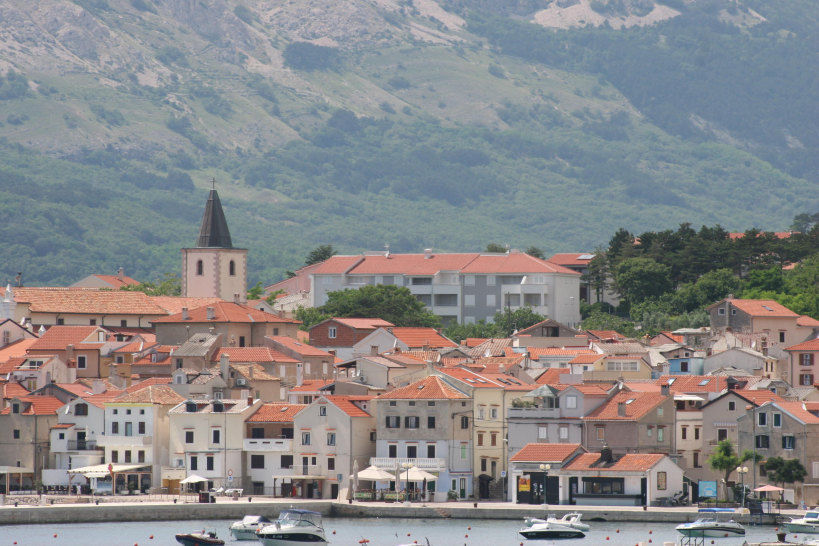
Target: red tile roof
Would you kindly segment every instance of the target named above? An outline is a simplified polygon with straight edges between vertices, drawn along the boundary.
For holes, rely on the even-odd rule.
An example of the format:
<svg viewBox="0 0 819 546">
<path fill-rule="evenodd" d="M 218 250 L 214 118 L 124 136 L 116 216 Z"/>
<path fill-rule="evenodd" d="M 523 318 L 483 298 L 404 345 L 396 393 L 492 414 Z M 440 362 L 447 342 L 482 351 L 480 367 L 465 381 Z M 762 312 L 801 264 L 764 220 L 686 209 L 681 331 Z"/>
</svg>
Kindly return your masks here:
<svg viewBox="0 0 819 546">
<path fill-rule="evenodd" d="M 506 386 L 492 379 L 463 368 L 443 368 L 438 371 L 454 378 L 458 379 L 475 388 L 489 388 L 502 389 Z M 529 391 L 533 390 L 530 385 Z"/>
<path fill-rule="evenodd" d="M 392 329 L 394 336 L 411 348 L 418 348 L 426 346 L 432 348 L 453 347 L 457 347 L 457 344 L 440 334 L 435 328 L 417 327 L 397 327 Z"/>
<path fill-rule="evenodd" d="M 15 300 L 19 303 L 28 303 L 31 312 L 53 313 L 107 315 L 166 315 L 165 311 L 155 303 L 145 294 L 141 292 L 114 290 L 82 289 L 63 288 L 15 288 Z"/>
<path fill-rule="evenodd" d="M 52 429 L 67 429 L 71 428 L 75 426 L 75 424 L 71 423 L 59 423 L 61 424 L 57 424 L 50 427 Z"/>
<path fill-rule="evenodd" d="M 615 474 L 619 472 L 644 472 L 649 470 L 662 460 L 665 455 L 661 454 L 628 454 L 624 455 L 618 460 L 612 464 L 601 467 L 597 465 L 601 457 L 601 453 L 585 453 L 578 456 L 561 469 L 565 471 L 590 471 L 599 472 L 603 474 Z"/>
<path fill-rule="evenodd" d="M 23 386 L 18 383 L 14 382 L 8 382 L 3 384 L 3 393 L 2 398 L 6 399 L 10 399 L 16 397 L 20 398 L 25 396 L 29 394 L 29 391 L 24 388 Z"/>
<path fill-rule="evenodd" d="M 785 400 L 780 396 L 767 389 L 763 389 L 747 390 L 738 389 L 730 391 L 750 402 L 758 406 L 770 401 L 780 402 Z"/>
<path fill-rule="evenodd" d="M 749 315 L 755 317 L 791 317 L 798 318 L 800 315 L 788 309 L 779 303 L 773 300 L 751 300 L 734 299 L 730 300 L 722 300 L 707 307 L 707 311 L 727 301 L 732 305 Z"/>
<path fill-rule="evenodd" d="M 316 274 L 342 274 L 364 257 L 362 256 L 334 256 L 321 264 L 313 273 Z"/>
<path fill-rule="evenodd" d="M 608 391 L 606 387 L 599 385 L 594 385 L 574 384 L 572 385 L 566 385 L 567 388 L 571 387 L 581 393 L 585 395 L 607 395 Z"/>
<path fill-rule="evenodd" d="M 124 394 L 126 391 L 118 390 L 108 390 L 103 393 L 89 396 L 87 395 L 80 397 L 85 401 L 101 409 L 104 409 L 104 403 L 111 401 L 115 398 Z"/>
<path fill-rule="evenodd" d="M 569 364 L 591 364 L 595 363 L 600 360 L 605 358 L 605 355 L 599 354 L 580 354 L 575 357 L 569 361 Z"/>
<path fill-rule="evenodd" d="M 56 413 L 59 408 L 66 404 L 54 396 L 25 396 L 20 398 L 20 401 L 30 406 L 21 412 L 21 415 L 51 415 Z M 1 415 L 7 415 L 11 413 L 12 407 L 8 406 L 0 414 Z"/>
<path fill-rule="evenodd" d="M 519 274 L 542 273 L 552 273 L 579 276 L 579 272 L 564 267 L 523 253 L 518 252 L 500 255 L 482 255 L 471 262 L 461 270 L 462 274 L 482 273 L 487 274 Z"/>
<path fill-rule="evenodd" d="M 350 327 L 357 329 L 374 330 L 381 327 L 393 327 L 394 324 L 378 318 L 333 318 L 332 320 Z"/>
<path fill-rule="evenodd" d="M 819 328 L 819 321 L 813 318 L 806 315 L 801 315 L 797 320 L 797 325 L 801 327 L 806 327 Z"/>
<path fill-rule="evenodd" d="M 382 255 L 376 256 L 366 256 L 363 261 L 351 270 L 349 274 L 356 275 L 403 274 L 413 276 L 431 276 L 443 271 L 459 271 L 463 269 L 479 255 L 477 254 L 437 254 L 433 253 L 428 258 L 423 254 L 391 254 L 388 258 Z"/>
<path fill-rule="evenodd" d="M 30 346 L 29 350 L 35 351 L 50 350 L 65 350 L 67 345 L 72 344 L 78 349 L 99 349 L 104 343 L 98 343 L 96 337 L 89 343 L 82 343 L 87 339 L 93 335 L 96 330 L 105 330 L 98 326 L 53 326 L 46 331 L 40 339 Z"/>
<path fill-rule="evenodd" d="M 601 340 L 611 339 L 616 340 L 621 340 L 626 339 L 623 335 L 613 330 L 585 330 L 589 333 Z"/>
<path fill-rule="evenodd" d="M 550 385 L 559 384 L 559 376 L 562 374 L 567 374 L 571 372 L 570 368 L 550 368 L 541 374 L 536 380 L 536 384 L 541 385 L 548 384 Z"/>
<path fill-rule="evenodd" d="M 128 276 L 123 276 L 123 279 L 121 280 L 118 275 L 104 275 L 96 274 L 92 276 L 105 282 L 115 288 L 118 288 L 122 286 L 135 285 L 139 285 L 140 282 Z"/>
<path fill-rule="evenodd" d="M 595 255 L 591 253 L 559 253 L 554 255 L 546 260 L 552 263 L 563 266 L 587 266 Z M 579 259 L 581 256 L 591 256 L 592 258 Z"/>
<path fill-rule="evenodd" d="M 660 386 L 668 384 L 669 380 L 673 379 L 669 389 L 671 393 L 720 392 L 727 388 L 727 376 L 693 375 L 663 375 L 655 381 L 655 384 Z"/>
<path fill-rule="evenodd" d="M 250 417 L 245 422 L 292 422 L 296 414 L 308 406 L 301 404 L 271 403 L 266 403 L 261 405 L 257 411 Z"/>
<path fill-rule="evenodd" d="M 312 356 L 325 357 L 331 360 L 333 355 L 296 339 L 284 336 L 268 336 L 268 338 L 277 342 L 285 346 L 303 356 Z"/>
<path fill-rule="evenodd" d="M 321 379 L 304 379 L 302 385 L 290 388 L 290 392 L 318 392 L 319 388 L 329 383 L 328 381 Z"/>
<path fill-rule="evenodd" d="M 467 399 L 468 397 L 449 385 L 438 376 L 430 376 L 404 387 L 396 389 L 379 397 L 379 399 L 429 399 L 433 400 L 442 399 Z"/>
<path fill-rule="evenodd" d="M 8 344 L 0 349 L 0 363 L 4 362 L 10 358 L 24 356 L 29 348 L 37 341 L 37 338 L 31 338 L 29 339 L 22 339 Z"/>
<path fill-rule="evenodd" d="M 121 347 L 112 351 L 115 353 L 133 353 L 142 351 L 151 347 L 159 344 L 153 343 L 147 343 L 140 341 L 135 341 Z"/>
<path fill-rule="evenodd" d="M 4 363 L 0 363 L 0 378 L 4 378 L 6 375 L 11 373 L 26 361 L 26 355 L 21 357 L 15 357 L 7 359 Z"/>
<path fill-rule="evenodd" d="M 787 347 L 786 350 L 791 351 L 819 351 L 819 339 L 813 339 L 804 342 Z"/>
<path fill-rule="evenodd" d="M 124 391 L 130 393 L 134 393 L 140 390 L 156 385 L 167 385 L 172 382 L 172 378 L 168 377 L 157 377 L 153 378 L 148 378 L 133 384 Z"/>
<path fill-rule="evenodd" d="M 684 336 L 682 335 L 673 334 L 672 332 L 668 331 L 664 331 L 660 333 L 675 342 L 679 343 L 683 343 L 684 339 Z"/>
<path fill-rule="evenodd" d="M 593 350 L 586 348 L 575 348 L 535 347 L 527 347 L 526 350 L 529 354 L 530 358 L 537 359 L 541 356 L 574 356 L 584 354 L 597 354 Z M 521 353 L 515 352 L 515 350 L 520 348 L 506 347 L 504 350 L 507 357 L 519 356 Z"/>
<path fill-rule="evenodd" d="M 819 417 L 808 411 L 802 402 L 792 402 L 776 401 L 775 405 L 783 409 L 797 419 L 807 424 L 819 424 Z"/>
<path fill-rule="evenodd" d="M 789 238 L 796 232 L 792 232 L 760 232 L 756 237 L 760 237 L 768 233 L 772 233 L 776 238 L 783 239 Z M 730 239 L 736 239 L 743 238 L 746 234 L 742 232 L 732 232 L 728 234 Z"/>
<path fill-rule="evenodd" d="M 465 344 L 468 348 L 473 348 L 489 340 L 491 338 L 466 338 L 462 344 Z"/>
<path fill-rule="evenodd" d="M 115 403 L 148 403 L 164 405 L 176 405 L 186 400 L 179 395 L 168 385 L 159 385 L 155 384 L 133 392 L 127 392 L 110 402 Z"/>
<path fill-rule="evenodd" d="M 581 444 L 577 443 L 529 443 L 510 459 L 510 462 L 561 463 L 565 461 L 579 449 L 581 449 Z"/>
<path fill-rule="evenodd" d="M 182 308 L 194 309 L 216 303 L 226 301 L 222 299 L 214 297 L 184 297 L 162 296 L 150 296 L 151 300 L 158 306 L 162 308 L 168 315 L 174 315 L 182 312 Z"/>
<path fill-rule="evenodd" d="M 602 420 L 609 421 L 620 420 L 633 421 L 641 419 L 653 409 L 665 401 L 668 398 L 657 393 L 633 392 L 620 392 L 604 402 L 590 413 L 583 417 L 584 420 Z M 626 415 L 621 417 L 618 413 L 618 404 L 622 402 L 625 403 Z"/>
<path fill-rule="evenodd" d="M 211 361 L 215 362 L 220 360 L 222 354 L 228 354 L 230 362 L 238 363 L 261 362 L 299 363 L 300 361 L 269 348 L 265 347 L 221 347 L 212 354 Z"/>
<path fill-rule="evenodd" d="M 293 319 L 283 318 L 275 314 L 265 312 L 250 307 L 229 302 L 218 302 L 188 311 L 189 319 L 183 321 L 181 313 L 153 320 L 152 324 L 177 323 L 291 323 L 301 324 L 301 322 Z M 214 308 L 214 319 L 207 319 L 207 310 L 210 307 Z"/>
<path fill-rule="evenodd" d="M 349 416 L 352 417 L 373 417 L 369 413 L 360 408 L 353 403 L 353 400 L 360 401 L 366 399 L 360 396 L 354 397 L 326 395 L 325 398 L 334 405 Z M 365 397 L 368 399 L 372 399 L 372 397 Z"/>
</svg>

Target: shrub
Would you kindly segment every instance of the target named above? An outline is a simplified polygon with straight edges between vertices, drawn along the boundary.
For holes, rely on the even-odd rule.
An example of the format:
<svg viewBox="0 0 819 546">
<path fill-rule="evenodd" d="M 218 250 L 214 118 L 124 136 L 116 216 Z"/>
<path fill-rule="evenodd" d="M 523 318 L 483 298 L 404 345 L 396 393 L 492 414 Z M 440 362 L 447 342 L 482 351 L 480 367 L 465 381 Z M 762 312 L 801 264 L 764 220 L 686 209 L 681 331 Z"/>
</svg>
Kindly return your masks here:
<svg viewBox="0 0 819 546">
<path fill-rule="evenodd" d="M 119 110 L 115 109 L 109 110 L 100 105 L 95 104 L 91 104 L 90 107 L 91 112 L 94 113 L 98 120 L 113 126 L 120 126 L 125 124 L 125 118 Z"/>
<path fill-rule="evenodd" d="M 412 109 L 407 105 L 405 105 L 402 109 L 402 113 L 406 114 L 404 115 L 412 116 L 413 114 Z"/>
<path fill-rule="evenodd" d="M 504 70 L 500 65 L 494 64 L 490 64 L 488 68 L 488 72 L 495 77 L 502 79 L 507 78 Z"/>
<path fill-rule="evenodd" d="M 307 42 L 294 42 L 286 46 L 283 54 L 285 66 L 293 69 L 309 71 L 316 70 L 326 70 L 334 67 L 338 60 L 338 54 L 335 48 L 317 45 Z"/>
<path fill-rule="evenodd" d="M 129 0 L 132 6 L 139 11 L 143 11 L 152 13 L 156 14 L 157 12 L 156 8 L 147 0 Z"/>
<path fill-rule="evenodd" d="M 0 77 L 0 100 L 7 100 L 26 97 L 29 93 L 29 86 L 27 78 L 23 75 L 12 70 L 9 70 L 5 78 Z"/>
<path fill-rule="evenodd" d="M 184 52 L 176 46 L 165 46 L 160 48 L 155 55 L 156 59 L 168 66 L 175 64 L 179 66 L 187 67 L 188 63 Z"/>
<path fill-rule="evenodd" d="M 399 90 L 408 89 L 413 86 L 408 79 L 403 76 L 396 76 L 392 78 L 387 82 L 392 88 Z"/>
<path fill-rule="evenodd" d="M 390 114 L 395 114 L 396 110 L 388 102 L 384 101 L 379 106 L 381 110 Z"/>
<path fill-rule="evenodd" d="M 256 14 L 251 10 L 245 6 L 240 4 L 234 8 L 234 13 L 236 16 L 247 24 L 252 24 L 256 19 Z"/>
</svg>

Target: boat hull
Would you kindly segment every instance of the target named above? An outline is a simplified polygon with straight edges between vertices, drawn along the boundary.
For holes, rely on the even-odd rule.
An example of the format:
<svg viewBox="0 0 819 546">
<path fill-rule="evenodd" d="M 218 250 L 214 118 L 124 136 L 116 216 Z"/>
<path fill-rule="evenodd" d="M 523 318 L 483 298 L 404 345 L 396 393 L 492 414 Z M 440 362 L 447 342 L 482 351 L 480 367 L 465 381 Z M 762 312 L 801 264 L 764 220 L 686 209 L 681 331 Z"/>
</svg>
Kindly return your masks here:
<svg viewBox="0 0 819 546">
<path fill-rule="evenodd" d="M 705 527 L 685 528 L 679 528 L 678 526 L 677 531 L 684 536 L 689 537 L 699 537 L 720 538 L 738 536 L 745 536 L 745 530 L 737 528 Z"/>
<path fill-rule="evenodd" d="M 249 528 L 235 528 L 231 527 L 230 532 L 235 540 L 257 540 L 256 532 L 259 527 Z"/>
<path fill-rule="evenodd" d="M 788 533 L 811 534 L 819 534 L 819 524 L 808 523 L 798 522 L 800 523 L 792 522 L 788 522 L 781 525 Z"/>
<path fill-rule="evenodd" d="M 302 546 L 306 545 L 317 546 L 323 546 L 329 544 L 325 537 L 319 534 L 312 532 L 296 532 L 285 530 L 279 530 L 277 531 L 270 531 L 257 533 L 258 540 L 265 546 Z"/>
<path fill-rule="evenodd" d="M 519 531 L 519 534 L 525 538 L 530 539 L 567 539 L 584 538 L 585 534 L 579 530 L 567 528 L 562 529 L 544 529 L 540 530 L 534 529 L 529 530 L 525 529 Z"/>
<path fill-rule="evenodd" d="M 223 540 L 216 538 L 212 538 L 191 534 L 177 534 L 175 537 L 177 541 L 184 546 L 224 546 L 225 542 Z"/>
</svg>

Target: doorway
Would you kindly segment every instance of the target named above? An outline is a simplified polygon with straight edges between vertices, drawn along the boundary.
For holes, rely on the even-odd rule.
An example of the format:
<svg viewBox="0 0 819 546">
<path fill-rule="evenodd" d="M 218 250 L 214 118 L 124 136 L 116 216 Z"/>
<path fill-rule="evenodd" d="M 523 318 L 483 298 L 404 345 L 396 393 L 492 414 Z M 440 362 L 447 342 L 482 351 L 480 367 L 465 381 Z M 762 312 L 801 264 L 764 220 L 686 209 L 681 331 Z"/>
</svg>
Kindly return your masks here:
<svg viewBox="0 0 819 546">
<path fill-rule="evenodd" d="M 462 477 L 463 478 L 459 478 L 459 497 L 462 499 L 466 498 L 467 494 L 467 479 Z"/>
<path fill-rule="evenodd" d="M 331 498 L 333 499 L 337 499 L 339 494 L 339 486 L 337 483 L 333 483 L 332 485 L 331 483 Z"/>
</svg>

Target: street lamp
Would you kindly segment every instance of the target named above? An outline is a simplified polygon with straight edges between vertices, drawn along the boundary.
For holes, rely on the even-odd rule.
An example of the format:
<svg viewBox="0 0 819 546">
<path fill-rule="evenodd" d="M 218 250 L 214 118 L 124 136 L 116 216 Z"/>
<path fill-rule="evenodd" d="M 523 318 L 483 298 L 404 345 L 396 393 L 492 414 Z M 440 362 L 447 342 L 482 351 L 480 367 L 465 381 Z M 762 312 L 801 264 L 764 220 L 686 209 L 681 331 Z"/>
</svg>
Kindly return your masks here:
<svg viewBox="0 0 819 546">
<path fill-rule="evenodd" d="M 741 486 L 742 504 L 742 508 L 745 508 L 745 500 L 744 479 L 744 475 L 749 472 L 748 467 L 737 467 L 736 470 L 737 473 L 740 474 L 741 480 Z"/>
<path fill-rule="evenodd" d="M 410 506 L 409 487 L 409 470 L 416 466 L 412 463 L 405 462 L 401 465 L 406 473 L 405 482 L 405 489 L 406 493 L 405 502 L 405 506 Z"/>
<path fill-rule="evenodd" d="M 551 465 L 549 464 L 540 464 L 540 468 L 544 474 L 542 494 L 543 494 L 543 504 L 545 509 L 548 505 L 547 502 L 546 493 L 548 474 L 549 469 L 550 471 Z"/>
</svg>

